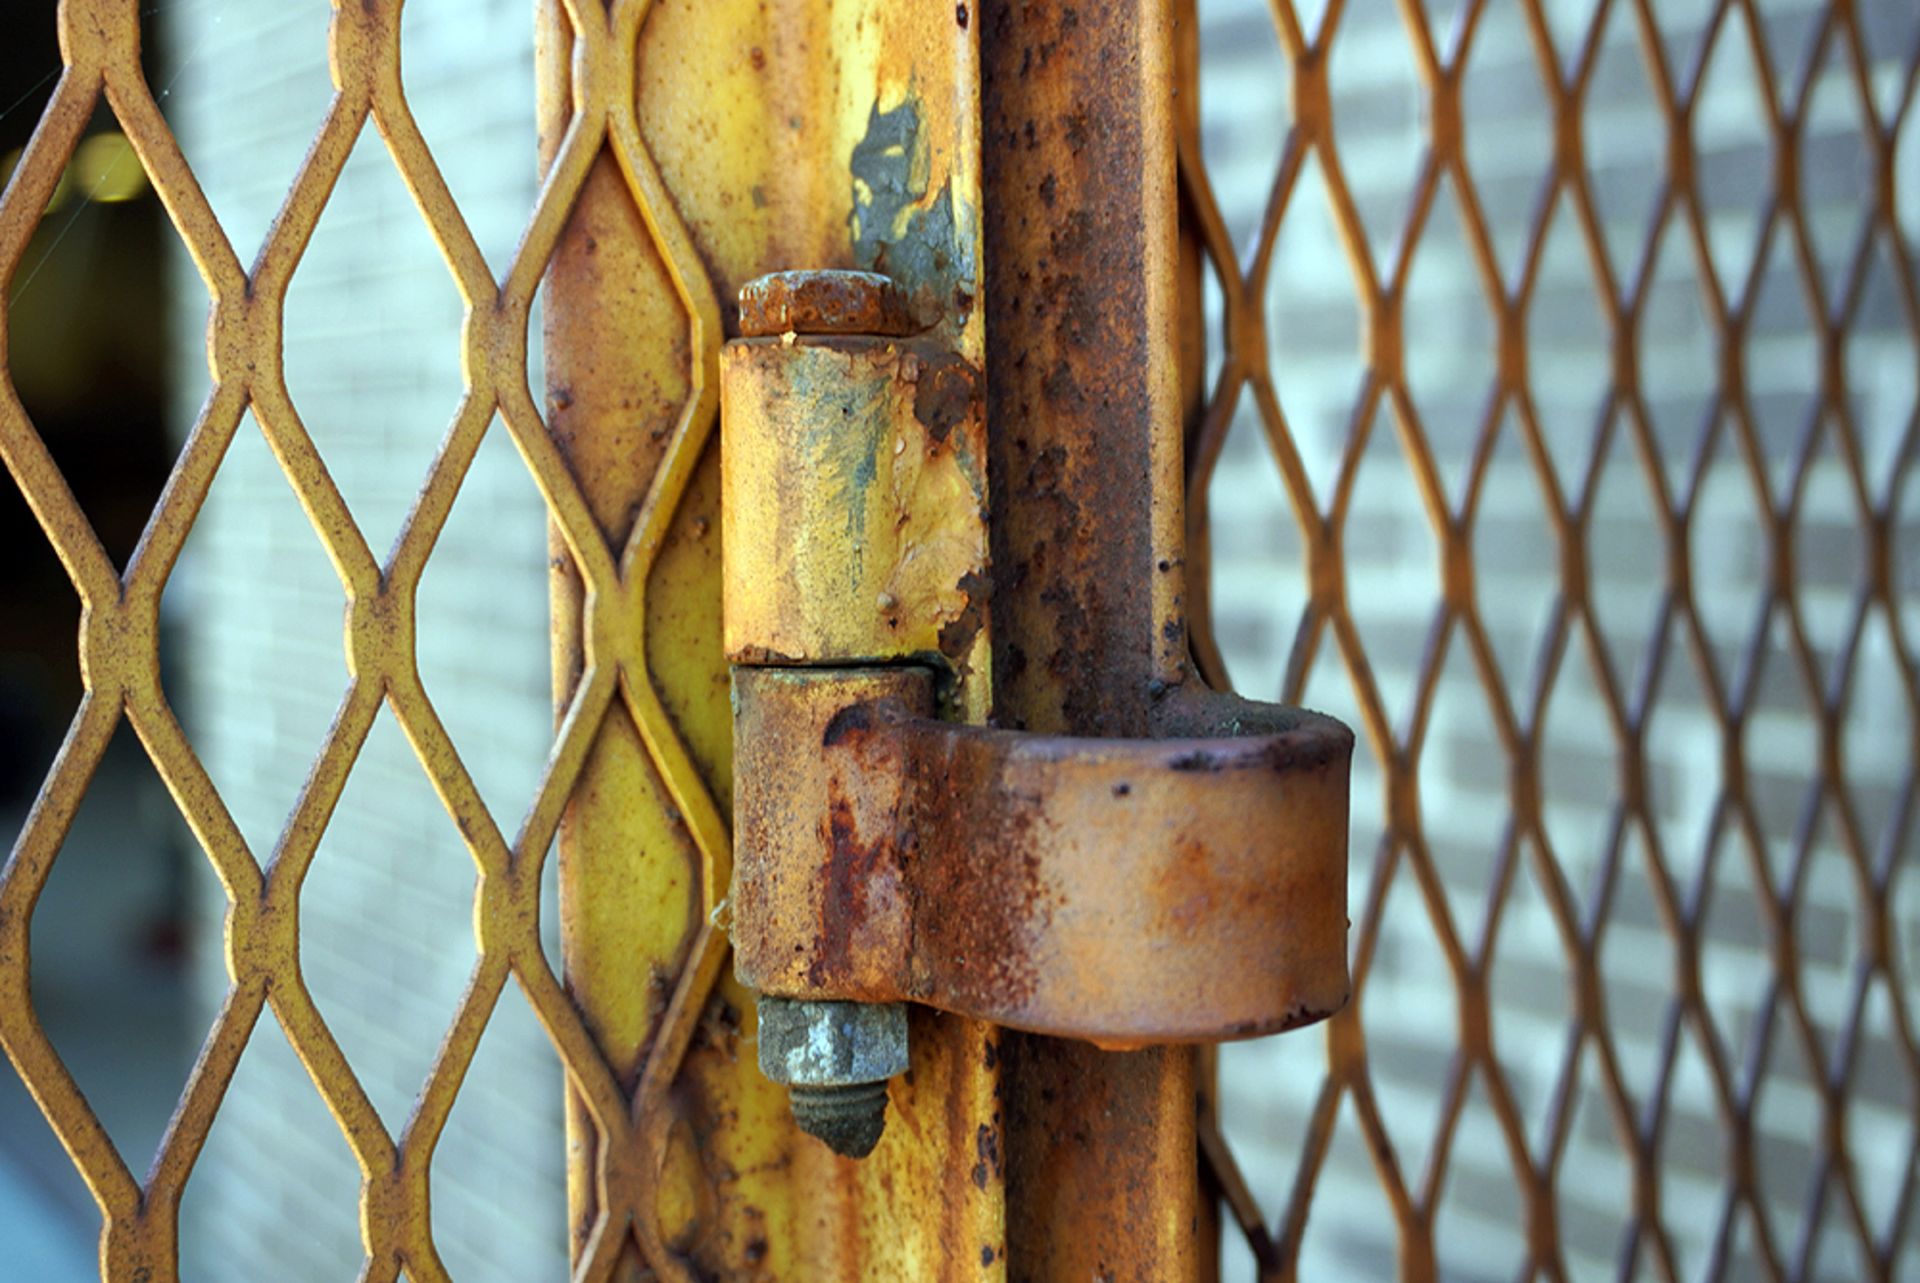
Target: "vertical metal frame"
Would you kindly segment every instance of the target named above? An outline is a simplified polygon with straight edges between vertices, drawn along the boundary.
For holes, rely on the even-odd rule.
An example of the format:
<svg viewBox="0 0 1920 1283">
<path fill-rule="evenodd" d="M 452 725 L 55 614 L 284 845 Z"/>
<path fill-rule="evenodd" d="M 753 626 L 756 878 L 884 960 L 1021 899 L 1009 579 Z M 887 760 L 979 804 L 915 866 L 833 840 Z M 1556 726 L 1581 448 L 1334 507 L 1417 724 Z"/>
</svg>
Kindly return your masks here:
<svg viewBox="0 0 1920 1283">
<path fill-rule="evenodd" d="M 715 399 L 718 341 L 737 331 L 737 289 L 751 278 L 786 268 L 883 268 L 906 286 L 964 359 L 979 365 L 985 337 L 979 294 L 978 32 L 965 8 L 728 0 L 695 8 L 615 3 L 606 15 L 585 1 L 542 6 L 541 117 L 549 183 L 578 183 L 578 198 L 555 255 L 546 297 L 548 383 L 555 435 L 593 510 L 599 540 L 626 550 L 597 571 L 562 528 L 555 553 L 556 695 L 571 721 L 586 706 L 600 722 L 560 835 L 560 915 L 570 986 L 627 1096 L 617 1119 L 577 1087 L 570 1097 L 571 1191 L 579 1277 L 1000 1278 L 1006 1269 L 997 1032 L 976 1022 L 916 1011 L 914 1073 L 894 1086 L 894 1122 L 876 1153 L 858 1164 L 837 1158 L 792 1127 L 785 1098 L 754 1066 L 754 1003 L 725 966 L 730 734 L 720 615 L 720 514 Z M 984 715 L 990 673 L 981 670 L 970 689 Z"/>
<path fill-rule="evenodd" d="M 1153 705 L 1186 677 L 1180 445 L 1172 11 L 1163 0 L 1106 0 L 1070 5 L 990 0 L 983 8 L 987 205 L 991 538 L 995 578 L 997 711 L 1003 723 L 1038 731 L 1113 736 L 1146 734 Z M 1007 1049 L 1009 1245 L 1019 1269 L 1035 1279 L 1197 1279 L 1212 1253 L 1212 1210 L 1200 1200 L 1195 1132 L 1197 1052 L 1184 1046 L 1111 1054 L 1077 1042 L 1012 1034 Z"/>
</svg>

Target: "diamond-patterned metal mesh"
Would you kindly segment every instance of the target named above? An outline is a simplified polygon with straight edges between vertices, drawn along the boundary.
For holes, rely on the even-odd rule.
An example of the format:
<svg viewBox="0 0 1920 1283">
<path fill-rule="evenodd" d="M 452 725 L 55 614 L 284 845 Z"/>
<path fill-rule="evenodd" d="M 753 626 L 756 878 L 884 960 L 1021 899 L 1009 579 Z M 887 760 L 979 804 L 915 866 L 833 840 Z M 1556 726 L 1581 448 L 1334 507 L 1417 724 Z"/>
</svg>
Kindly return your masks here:
<svg viewBox="0 0 1920 1283">
<path fill-rule="evenodd" d="M 1211 1169 L 1260 1278 L 1914 1278 L 1920 920 L 1914 794 L 1920 746 L 1920 502 L 1914 495 L 1920 353 L 1920 150 L 1913 145 L 1920 25 L 1908 0 L 1485 0 L 1198 2 L 1197 76 L 1182 88 L 1181 179 L 1211 358 L 1188 432 L 1196 652 L 1211 681 L 1345 714 L 1362 734 L 1356 765 L 1352 1003 L 1326 1031 L 1227 1056 L 1226 1106 L 1204 1139 Z M 1215 177 L 1258 168 L 1258 195 Z"/>
<path fill-rule="evenodd" d="M 1282 699 L 1344 707 L 1367 743 L 1356 843 L 1355 1004 L 1326 1033 L 1282 1040 L 1306 1122 L 1274 1187 L 1238 1175 L 1252 1142 L 1230 1110 L 1206 1148 L 1260 1274 L 1292 1278 L 1331 1223 L 1354 1259 L 1388 1241 L 1404 1276 L 1735 1278 L 1897 1277 L 1916 1268 L 1915 779 L 1920 733 L 1920 515 L 1914 489 L 1920 284 L 1914 263 L 1920 34 L 1903 0 L 1470 0 L 1273 4 L 1258 20 L 1288 112 L 1262 214 L 1214 198 L 1201 128 L 1210 83 L 1183 95 L 1182 185 L 1219 309 L 1212 371 L 1190 451 L 1197 590 L 1235 554 L 1207 509 L 1259 432 L 1297 537 L 1302 621 L 1289 646 L 1232 635 L 1249 579 L 1218 589 L 1219 645 L 1196 610 L 1197 649 L 1216 682 L 1270 658 Z M 722 953 L 718 932 L 702 927 L 631 1095 L 604 1059 L 539 948 L 539 869 L 589 748 L 608 716 L 631 717 L 704 856 L 703 914 L 725 880 L 725 831 L 626 627 L 713 420 L 717 303 L 613 75 L 582 80 L 579 110 L 505 276 L 496 283 L 416 126 L 401 87 L 396 0 L 339 5 L 333 16 L 335 99 L 252 268 L 245 268 L 194 179 L 142 76 L 135 0 L 63 0 L 65 73 L 0 203 L 0 280 L 7 282 L 103 94 L 211 292 L 211 390 L 139 549 L 116 569 L 2 377 L 0 453 L 82 596 L 86 698 L 0 880 L 0 1040 L 100 1202 L 106 1278 L 172 1278 L 179 1197 L 254 1025 L 270 1006 L 356 1155 L 371 1278 L 444 1279 L 429 1220 L 426 1173 L 464 1072 L 509 977 L 540 1016 L 595 1126 L 625 1135 L 668 1087 Z M 233 985 L 149 1175 L 134 1177 L 40 1027 L 29 996 L 28 923 L 63 837 L 121 716 L 131 724 L 227 889 Z M 249 849 L 175 719 L 156 661 L 159 597 L 230 441 L 250 409 L 332 560 L 349 599 L 350 683 L 288 825 L 270 853 Z M 465 396 L 391 555 L 379 562 L 350 515 L 286 389 L 279 328 L 287 288 L 349 152 L 372 121 L 466 300 Z M 405 731 L 476 861 L 476 968 L 406 1128 L 387 1130 L 300 978 L 299 885 L 382 703 Z M 589 590 L 596 645 L 520 829 L 509 838 L 486 809 L 417 676 L 414 591 L 473 454 L 496 416 L 521 452 Z M 528 310 L 570 207 L 602 148 L 612 152 L 685 304 L 692 388 L 655 487 L 621 548 L 604 538 L 526 388 Z M 634 1174 L 612 1167 L 582 1274 L 606 1278 L 629 1235 L 663 1277 L 685 1277 Z M 1346 258 L 1340 300 L 1361 331 L 1355 384 L 1328 396 L 1320 364 L 1292 361 L 1332 330 L 1304 283 L 1318 223 Z M 1421 104 L 1402 183 L 1364 180 L 1400 160 L 1374 94 L 1349 93 L 1344 67 L 1393 65 Z M 634 46 L 645 0 L 565 5 L 587 67 Z M 1308 426 L 1330 413 L 1339 426 L 1323 451 Z"/>
<path fill-rule="evenodd" d="M 715 419 L 719 303 L 640 135 L 629 80 L 596 75 L 575 86 L 576 111 L 506 274 L 496 282 L 417 126 L 401 85 L 399 0 L 362 0 L 334 6 L 330 34 L 335 95 L 251 269 L 244 265 L 183 157 L 141 69 L 141 5 L 132 0 L 61 0 L 63 73 L 0 202 L 0 283 L 12 284 L 39 219 L 103 95 L 212 295 L 206 346 L 214 382 L 139 545 L 123 569 L 114 567 L 6 378 L 0 378 L 0 454 L 73 581 L 85 611 L 80 646 L 87 693 L 0 879 L 0 1044 L 73 1158 L 103 1214 L 102 1277 L 144 1281 L 175 1277 L 180 1196 L 244 1048 L 269 1007 L 341 1127 L 360 1168 L 366 1279 L 446 1279 L 430 1226 L 428 1168 L 465 1073 L 505 984 L 517 982 L 551 1038 L 586 1114 L 603 1136 L 626 1138 L 659 1103 L 681 1061 L 725 949 L 711 914 L 728 874 L 725 826 L 654 686 L 639 631 L 621 621 L 644 616 L 643 588 Z M 134 1176 L 43 1031 L 30 1000 L 28 931 L 33 910 L 89 781 L 123 715 L 132 726 L 231 899 L 226 936 L 232 983 L 148 1176 Z M 347 594 L 348 687 L 287 824 L 271 851 L 250 850 L 180 726 L 160 678 L 157 632 L 161 593 L 229 445 L 250 409 L 328 554 Z M 371 121 L 437 244 L 468 310 L 461 337 L 465 393 L 391 553 L 380 562 L 356 524 L 286 388 L 280 325 L 289 283 L 351 150 Z M 382 704 L 391 709 L 475 861 L 476 967 L 409 1120 L 397 1136 L 387 1129 L 302 981 L 298 930 L 300 885 Z M 592 657 L 564 714 L 543 775 L 517 832 L 505 834 L 483 802 L 418 677 L 414 645 L 416 588 L 469 465 L 496 416 L 526 462 L 588 593 Z M 652 489 L 621 547 L 604 536 L 530 394 L 527 377 L 529 309 L 578 192 L 603 148 L 612 155 L 685 304 L 685 335 L 691 386 Z M 545 958 L 539 941 L 541 867 L 595 736 L 609 717 L 630 717 L 702 857 L 697 930 L 631 1091 L 622 1085 Z M 661 1278 L 688 1279 L 686 1262 L 661 1246 L 656 1205 L 639 1173 L 606 1163 L 599 1220 L 582 1251 L 581 1278 L 608 1278 L 631 1240 Z M 647 0 L 564 4 L 583 66 L 615 66 L 635 47 Z"/>
</svg>

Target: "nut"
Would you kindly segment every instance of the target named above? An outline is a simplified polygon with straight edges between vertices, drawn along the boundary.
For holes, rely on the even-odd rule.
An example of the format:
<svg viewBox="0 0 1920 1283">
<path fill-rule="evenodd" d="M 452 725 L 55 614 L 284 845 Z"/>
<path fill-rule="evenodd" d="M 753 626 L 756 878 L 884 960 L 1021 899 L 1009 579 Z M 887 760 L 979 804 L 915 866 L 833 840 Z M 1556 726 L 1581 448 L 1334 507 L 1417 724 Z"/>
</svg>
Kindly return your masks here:
<svg viewBox="0 0 1920 1283">
<path fill-rule="evenodd" d="M 758 1001 L 759 1026 L 758 1059 L 761 1070 L 770 1080 L 788 1086 L 795 1123 L 838 1153 L 855 1158 L 870 1154 L 885 1128 L 886 1080 L 906 1070 L 909 1062 L 905 1004 L 871 1004 L 837 1001 L 806 1001 L 763 996 Z"/>
</svg>

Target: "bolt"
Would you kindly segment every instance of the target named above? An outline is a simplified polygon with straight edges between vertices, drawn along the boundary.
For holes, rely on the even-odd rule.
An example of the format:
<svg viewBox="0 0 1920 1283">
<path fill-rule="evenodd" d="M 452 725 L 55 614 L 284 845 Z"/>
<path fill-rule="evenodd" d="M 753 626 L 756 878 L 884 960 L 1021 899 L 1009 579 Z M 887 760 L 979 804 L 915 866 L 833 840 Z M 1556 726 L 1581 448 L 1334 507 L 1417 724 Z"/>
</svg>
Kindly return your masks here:
<svg viewBox="0 0 1920 1283">
<path fill-rule="evenodd" d="M 905 1004 L 873 1004 L 839 1001 L 811 1001 L 762 996 L 758 1000 L 758 1057 L 760 1069 L 770 1080 L 787 1086 L 793 1117 L 800 1128 L 844 1156 L 860 1158 L 871 1152 L 885 1129 L 886 1081 L 908 1067 L 908 1042 Z"/>
</svg>

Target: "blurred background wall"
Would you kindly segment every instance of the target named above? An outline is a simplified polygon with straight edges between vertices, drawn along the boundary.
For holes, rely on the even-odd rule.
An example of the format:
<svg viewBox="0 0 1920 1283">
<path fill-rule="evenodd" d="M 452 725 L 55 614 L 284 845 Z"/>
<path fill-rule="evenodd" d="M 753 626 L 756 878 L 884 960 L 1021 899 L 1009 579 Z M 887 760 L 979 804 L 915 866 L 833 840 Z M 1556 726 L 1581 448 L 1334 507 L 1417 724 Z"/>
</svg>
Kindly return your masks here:
<svg viewBox="0 0 1920 1283">
<path fill-rule="evenodd" d="M 1693 125 L 1711 214 L 1707 261 L 1674 229 L 1640 262 L 1666 154 L 1631 7 L 1616 0 L 1595 44 L 1584 147 L 1617 285 L 1648 281 L 1637 357 L 1666 477 L 1702 476 L 1689 534 L 1708 657 L 1661 610 L 1668 559 L 1642 461 L 1607 398 L 1616 360 L 1588 250 L 1563 198 L 1548 223 L 1528 325 L 1532 399 L 1563 492 L 1586 494 L 1598 652 L 1557 606 L 1561 556 L 1511 410 L 1488 423 L 1497 334 L 1452 182 L 1442 184 L 1405 288 L 1409 380 L 1425 434 L 1454 500 L 1484 450 L 1474 541 L 1481 616 L 1506 695 L 1537 728 L 1552 854 L 1585 914 L 1609 906 L 1600 952 L 1610 1027 L 1637 1118 L 1667 1095 L 1661 1213 L 1686 1274 L 1698 1270 L 1724 1195 L 1720 1128 L 1694 1033 L 1669 1038 L 1674 954 L 1648 879 L 1647 841 L 1616 814 L 1623 752 L 1606 693 L 1646 707 L 1647 781 L 1662 859 L 1690 896 L 1703 885 L 1700 972 L 1731 1064 L 1768 1073 L 1757 1102 L 1768 1216 L 1792 1246 L 1815 1172 L 1823 1075 L 1766 1004 L 1772 978 L 1756 862 L 1781 879 L 1806 850 L 1798 982 L 1829 1049 L 1852 1002 L 1859 912 L 1832 805 L 1815 801 L 1819 700 L 1844 699 L 1850 798 L 1875 850 L 1911 865 L 1912 715 L 1884 620 L 1851 628 L 1865 554 L 1832 434 L 1805 434 L 1821 353 L 1790 241 L 1776 232 L 1754 266 L 1771 156 L 1753 50 L 1737 30 L 1715 41 Z M 1613 1277 L 1631 1204 L 1630 1161 L 1589 1053 L 1570 1059 L 1569 961 L 1536 879 L 1539 857 L 1511 833 L 1510 766 L 1479 671 L 1459 635 L 1437 650 L 1438 549 L 1388 412 L 1355 429 L 1365 367 L 1354 285 L 1317 162 L 1310 162 L 1281 219 L 1267 299 L 1276 397 L 1320 503 L 1353 456 L 1346 581 L 1365 657 L 1397 729 L 1432 691 L 1417 788 L 1422 828 L 1456 929 L 1476 949 L 1492 902 L 1503 906 L 1489 966 L 1499 1063 L 1535 1152 L 1570 1115 L 1558 1202 L 1574 1277 Z M 1395 1231 L 1380 1164 L 1417 1193 L 1445 1151 L 1433 1225 L 1446 1278 L 1511 1279 L 1527 1235 L 1514 1163 L 1481 1079 L 1451 1072 L 1459 1012 L 1428 907 L 1386 831 L 1378 744 L 1355 759 L 1353 917 L 1362 920 L 1376 869 L 1391 863 L 1361 1015 L 1388 1152 L 1374 1152 L 1345 1101 L 1323 1161 L 1302 1152 L 1328 1059 L 1319 1031 L 1225 1050 L 1221 1108 L 1270 1224 L 1310 1173 L 1316 1185 L 1300 1271 L 1307 1280 L 1392 1277 Z M 225 903 L 130 736 L 104 765 L 35 921 L 36 1002 L 133 1167 L 142 1169 L 227 981 L 218 938 Z M 344 689 L 341 586 L 251 419 L 234 442 L 167 594 L 169 679 L 196 746 L 257 857 L 267 858 Z M 149 194 L 53 210 L 10 296 L 13 376 L 113 552 L 124 558 L 205 390 L 205 292 Z M 377 553 L 390 545 L 458 399 L 459 298 L 370 125 L 293 280 L 285 326 L 293 402 Z M 469 858 L 391 719 L 383 715 L 361 756 L 303 892 L 303 967 L 318 1004 L 390 1129 L 399 1130 L 473 964 Z M 482 447 L 421 585 L 420 663 L 428 691 L 501 826 L 517 824 L 550 741 L 543 515 L 527 474 L 496 424 Z M 271 1017 L 261 1020 L 195 1173 L 183 1211 L 183 1269 L 195 1280 L 345 1278 L 358 1269 L 357 1173 L 343 1140 Z M 243 261 L 258 246 L 326 106 L 325 0 L 173 0 L 153 6 L 152 81 Z M 461 1283 L 555 1276 L 565 1252 L 559 1072 L 513 985 L 506 988 L 433 1167 L 436 1240 Z M 407 0 L 404 76 L 427 139 L 496 271 L 505 263 L 534 197 L 531 12 L 524 0 Z M 1265 699 L 1286 692 L 1359 724 L 1352 684 L 1333 641 L 1297 650 L 1306 583 L 1297 518 L 1243 395 L 1212 492 L 1217 627 L 1235 685 Z M 1393 260 L 1427 129 L 1405 17 L 1391 0 L 1345 4 L 1329 70 L 1340 158 L 1378 264 Z M 1263 0 L 1200 0 L 1202 146 L 1240 260 L 1255 247 L 1289 121 L 1289 74 Z M 1510 289 L 1553 162 L 1552 119 L 1520 0 L 1490 0 L 1478 21 L 1462 111 L 1475 192 Z M 12 489 L 0 486 L 9 610 L 0 614 L 10 840 L 76 697 L 72 596 Z M 1730 430 L 1712 432 L 1721 357 L 1701 301 L 1705 270 L 1726 293 L 1756 300 L 1745 350 L 1754 421 L 1777 489 L 1799 473 L 1798 610 L 1822 671 L 1852 655 L 1845 691 L 1807 687 L 1782 613 L 1765 608 L 1767 523 Z M 1898 1021 L 1915 994 L 1912 972 L 1863 998 L 1847 1118 L 1870 1215 L 1888 1221 L 1910 1192 L 1916 1084 Z M 1845 355 L 1853 420 L 1875 479 L 1911 467 L 1917 341 L 1883 249 L 1858 302 Z M 33 1278 L 90 1277 L 92 1219 L 86 1195 L 10 1075 L 0 1080 L 0 1220 L 32 1221 L 50 1263 Z M 1815 257 L 1843 265 L 1872 198 L 1843 62 L 1819 69 L 1801 158 Z M 1725 782 L 1712 688 L 1752 680 L 1758 693 L 1744 741 L 1764 850 L 1715 820 Z M 56 57 L 49 22 L 8 48 L 0 154 L 23 143 Z M 1919 21 L 1907 0 L 1861 0 L 1876 93 L 1896 104 Z M 1810 0 L 1763 0 L 1764 55 L 1790 76 L 1821 7 Z M 1675 65 L 1689 68 L 1714 5 L 1678 0 L 1656 14 Z M 1920 236 L 1920 130 L 1906 126 L 1898 208 L 1909 253 Z M 1581 48 L 1593 0 L 1542 4 L 1563 63 Z M 1902 958 L 1920 951 L 1920 882 L 1895 880 Z M 1811 1247 L 1815 1278 L 1859 1277 L 1841 1233 Z M 1899 496 L 1890 512 L 1900 549 L 1920 547 L 1920 500 Z M 1920 628 L 1920 566 L 1898 560 L 1909 635 Z M 1461 5 L 1433 0 L 1426 7 L 1444 52 Z M 1734 1278 L 1758 1277 L 1750 1246 L 1734 1245 Z M 1229 1230 L 1228 1278 L 1253 1277 Z M 1218 361 L 1218 288 L 1208 301 Z"/>
</svg>

